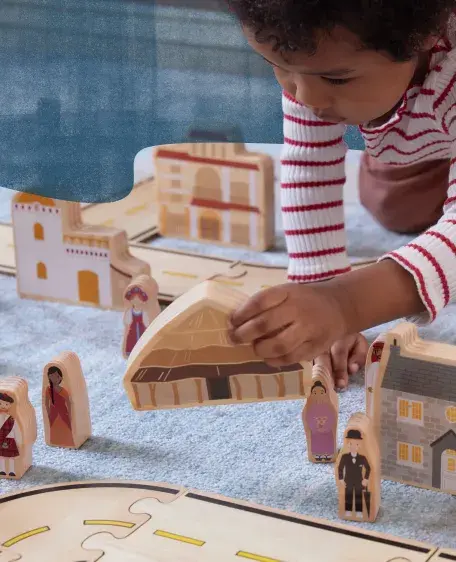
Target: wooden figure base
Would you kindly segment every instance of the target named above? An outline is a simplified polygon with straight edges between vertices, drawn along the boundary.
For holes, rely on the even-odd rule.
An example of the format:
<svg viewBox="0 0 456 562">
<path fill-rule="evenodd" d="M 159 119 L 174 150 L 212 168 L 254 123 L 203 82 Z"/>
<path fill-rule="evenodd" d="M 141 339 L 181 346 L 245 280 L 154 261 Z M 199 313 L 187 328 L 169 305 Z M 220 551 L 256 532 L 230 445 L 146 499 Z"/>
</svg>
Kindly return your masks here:
<svg viewBox="0 0 456 562">
<path fill-rule="evenodd" d="M 385 562 L 389 561 L 430 562 L 456 559 L 445 557 L 446 553 L 430 545 L 406 540 L 260 506 L 250 503 L 162 484 L 121 481 L 101 481 L 97 482 L 65 483 L 12 494 L 0 498 L 0 562 L 42 562 L 76 560 L 108 562 L 241 562 L 245 560 L 260 562 Z"/>
</svg>

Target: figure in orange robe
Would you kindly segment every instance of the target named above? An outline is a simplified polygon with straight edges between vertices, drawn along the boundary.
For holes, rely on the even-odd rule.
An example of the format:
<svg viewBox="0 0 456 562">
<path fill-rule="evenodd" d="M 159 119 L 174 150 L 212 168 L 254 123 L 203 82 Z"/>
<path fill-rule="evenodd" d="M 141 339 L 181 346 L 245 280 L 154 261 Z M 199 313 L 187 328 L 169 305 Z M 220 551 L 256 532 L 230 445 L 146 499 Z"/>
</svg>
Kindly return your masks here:
<svg viewBox="0 0 456 562">
<path fill-rule="evenodd" d="M 48 417 L 50 430 L 50 440 L 53 445 L 63 447 L 74 447 L 74 441 L 72 428 L 71 409 L 71 402 L 69 392 L 61 386 L 63 379 L 62 371 L 57 366 L 49 367 L 48 374 L 49 385 L 46 391 L 46 401 L 45 405 Z"/>
</svg>

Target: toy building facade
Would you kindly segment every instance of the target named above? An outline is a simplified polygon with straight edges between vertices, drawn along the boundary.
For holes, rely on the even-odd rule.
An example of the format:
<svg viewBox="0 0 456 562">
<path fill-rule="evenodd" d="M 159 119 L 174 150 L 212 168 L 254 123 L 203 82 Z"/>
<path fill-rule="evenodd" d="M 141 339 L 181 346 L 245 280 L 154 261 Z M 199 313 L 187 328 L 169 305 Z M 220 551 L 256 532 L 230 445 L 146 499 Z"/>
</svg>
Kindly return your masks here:
<svg viewBox="0 0 456 562">
<path fill-rule="evenodd" d="M 12 204 L 12 212 L 18 293 L 23 297 L 56 300 L 71 303 L 79 303 L 108 308 L 123 309 L 123 292 L 133 277 L 141 273 L 150 273 L 150 265 L 129 255 L 127 238 L 124 231 L 102 226 L 95 227 L 82 224 L 80 203 L 60 201 L 27 193 L 19 193 L 14 196 Z"/>
<path fill-rule="evenodd" d="M 432 353 L 420 353 L 424 347 L 417 345 L 404 348 L 394 334 L 388 337 L 383 353 L 387 355 L 380 388 L 379 425 L 382 465 L 382 477 L 422 487 L 431 488 L 456 494 L 456 348 L 443 344 L 431 344 Z"/>
<path fill-rule="evenodd" d="M 153 321 L 133 351 L 128 363 L 124 383 L 134 408 L 138 410 L 145 410 L 191 406 L 294 399 L 305 398 L 311 376 L 311 365 L 306 362 L 279 368 L 271 367 L 259 359 L 250 345 L 234 345 L 230 342 L 227 329 L 230 306 L 239 295 L 244 298 L 243 294 L 231 288 L 221 288 L 214 280 L 198 285 L 172 303 Z M 183 302 L 186 308 L 180 308 Z"/>
<path fill-rule="evenodd" d="M 247 248 L 263 252 L 274 244 L 274 166 L 271 156 L 246 151 L 243 144 L 213 143 L 165 145 L 155 150 L 156 190 L 159 209 L 159 230 L 162 235 Z"/>
</svg>

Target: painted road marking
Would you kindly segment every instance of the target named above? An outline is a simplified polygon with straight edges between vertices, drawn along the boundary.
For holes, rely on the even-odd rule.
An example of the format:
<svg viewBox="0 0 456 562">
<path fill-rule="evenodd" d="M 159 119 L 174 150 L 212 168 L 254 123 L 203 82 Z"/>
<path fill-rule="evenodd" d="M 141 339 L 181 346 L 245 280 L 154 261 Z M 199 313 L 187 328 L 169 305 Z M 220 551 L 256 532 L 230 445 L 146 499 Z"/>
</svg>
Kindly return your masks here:
<svg viewBox="0 0 456 562">
<path fill-rule="evenodd" d="M 267 557 L 257 555 L 243 551 L 239 551 L 236 555 L 238 557 L 259 562 L 281 562 L 280 560 L 274 559 Z"/>
<path fill-rule="evenodd" d="M 16 544 L 21 541 L 31 537 L 51 530 L 48 526 L 44 526 L 21 534 L 5 542 L 2 546 L 6 547 L 10 547 Z"/>
<path fill-rule="evenodd" d="M 133 215 L 140 211 L 144 210 L 149 206 L 145 203 L 143 204 L 129 209 L 124 213 L 127 215 Z"/>
<path fill-rule="evenodd" d="M 111 520 L 84 520 L 84 525 L 95 525 L 114 526 L 128 528 L 133 528 L 135 525 L 135 523 L 121 521 Z"/>
<path fill-rule="evenodd" d="M 177 276 L 185 277 L 190 278 L 197 279 L 198 277 L 197 275 L 193 274 L 186 273 L 180 272 L 171 271 L 167 270 L 163 270 L 162 273 L 166 275 Z"/>
<path fill-rule="evenodd" d="M 241 287 L 244 286 L 244 283 L 232 281 L 219 279 L 218 280 L 217 278 L 213 280 L 216 281 L 216 282 L 228 285 L 237 286 Z"/>
<path fill-rule="evenodd" d="M 158 530 L 154 532 L 154 534 L 161 537 L 167 538 L 181 542 L 201 547 L 205 544 L 205 541 L 194 539 L 171 533 L 164 531 Z"/>
<path fill-rule="evenodd" d="M 270 288 L 273 286 L 269 285 L 261 285 L 261 288 Z"/>
<path fill-rule="evenodd" d="M 8 246 L 10 248 L 14 248 L 15 247 L 13 243 L 9 243 Z"/>
<path fill-rule="evenodd" d="M 110 220 L 107 220 L 101 223 L 104 226 L 112 226 L 114 224 L 114 220 L 112 219 L 108 219 Z"/>
</svg>

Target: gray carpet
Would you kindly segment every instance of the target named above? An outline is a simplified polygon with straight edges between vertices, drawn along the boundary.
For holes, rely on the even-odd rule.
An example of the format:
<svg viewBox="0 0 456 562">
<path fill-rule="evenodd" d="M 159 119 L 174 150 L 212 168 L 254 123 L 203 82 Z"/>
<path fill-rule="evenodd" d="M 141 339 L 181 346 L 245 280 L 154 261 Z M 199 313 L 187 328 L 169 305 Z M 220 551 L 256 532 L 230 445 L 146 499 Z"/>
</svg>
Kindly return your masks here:
<svg viewBox="0 0 456 562">
<path fill-rule="evenodd" d="M 29 380 L 31 400 L 38 413 L 39 435 L 34 451 L 34 466 L 20 482 L 0 481 L 0 492 L 7 492 L 27 487 L 64 481 L 112 478 L 161 481 L 225 495 L 336 521 L 336 495 L 333 466 L 314 466 L 307 461 L 304 435 L 300 416 L 302 405 L 301 401 L 138 413 L 131 409 L 121 383 L 125 364 L 120 353 L 122 330 L 121 313 L 17 299 L 14 278 L 0 276 L 0 318 L 1 330 L 0 375 L 17 374 Z M 43 365 L 59 352 L 69 349 L 75 351 L 80 357 L 88 385 L 93 423 L 93 438 L 79 451 L 50 449 L 44 445 L 41 418 L 41 378 Z M 382 489 L 382 511 L 377 523 L 366 528 L 447 547 L 456 547 L 456 499 L 446 495 L 386 482 Z M 351 254 L 361 256 L 376 254 L 400 245 L 402 239 L 383 232 L 356 204 L 348 205 L 347 218 Z M 340 396 L 340 438 L 349 416 L 356 411 L 364 410 L 363 380 L 360 376 L 354 379 L 348 391 Z M 423 337 L 456 343 L 456 318 L 454 309 L 448 308 L 433 325 L 422 331 Z M 0 189 L 0 220 L 9 220 L 8 202 L 12 192 Z M 371 340 L 380 330 L 371 330 L 366 334 Z"/>
</svg>

